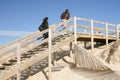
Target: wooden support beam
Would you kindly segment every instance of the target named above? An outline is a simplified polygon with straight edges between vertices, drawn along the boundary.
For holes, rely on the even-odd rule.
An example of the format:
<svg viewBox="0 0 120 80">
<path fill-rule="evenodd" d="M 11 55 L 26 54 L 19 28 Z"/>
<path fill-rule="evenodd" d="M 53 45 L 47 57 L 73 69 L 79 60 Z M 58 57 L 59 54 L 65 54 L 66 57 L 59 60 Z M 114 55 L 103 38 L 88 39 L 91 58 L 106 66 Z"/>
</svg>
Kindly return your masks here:
<svg viewBox="0 0 120 80">
<path fill-rule="evenodd" d="M 85 28 L 84 31 L 85 34 L 87 32 Z"/>
<path fill-rule="evenodd" d="M 99 46 L 99 42 L 96 42 L 96 45 Z"/>
<path fill-rule="evenodd" d="M 77 24 L 76 17 L 74 17 L 74 41 L 76 45 L 77 43 Z"/>
<path fill-rule="evenodd" d="M 52 45 L 51 47 L 52 41 L 52 35 L 50 27 L 49 29 L 49 43 L 48 41 L 49 45 L 49 53 L 48 60 L 49 62 L 48 67 L 49 71 L 48 76 L 48 80 L 52 80 L 52 73 L 51 70 L 52 72 L 51 67 L 52 67 L 51 62 L 51 54 L 52 50 L 51 52 L 52 47 L 51 49 Z"/>
<path fill-rule="evenodd" d="M 17 80 L 21 80 L 20 76 L 21 74 L 20 75 L 21 69 L 20 71 L 21 65 L 21 60 L 20 62 L 21 58 L 21 51 L 20 53 L 21 48 L 21 44 L 19 42 L 17 45 Z"/>
<path fill-rule="evenodd" d="M 106 30 L 106 47 L 108 47 L 108 23 L 105 24 Z"/>
<path fill-rule="evenodd" d="M 117 42 L 119 39 L 119 25 L 117 25 L 116 28 L 117 35 L 116 36 Z"/>
<path fill-rule="evenodd" d="M 72 28 L 74 27 L 70 26 L 71 28 L 70 27 L 70 32 L 72 32 Z"/>
<path fill-rule="evenodd" d="M 32 76 L 31 75 L 31 67 L 28 67 L 28 77 Z"/>
<path fill-rule="evenodd" d="M 87 41 L 84 41 L 84 48 L 86 48 L 86 47 L 87 43 L 86 45 Z"/>
<path fill-rule="evenodd" d="M 94 43 L 93 34 L 93 20 L 91 20 L 91 53 L 93 54 Z"/>
<path fill-rule="evenodd" d="M 77 44 L 77 24 L 76 17 L 74 17 L 74 44 Z M 73 62 L 77 67 L 76 59 L 75 55 L 73 55 Z"/>
<path fill-rule="evenodd" d="M 57 52 L 58 51 L 54 52 L 53 56 L 54 54 L 54 58 L 53 61 L 54 65 L 56 65 L 57 59 Z"/>
<path fill-rule="evenodd" d="M 72 42 L 70 42 L 70 54 L 69 54 L 71 58 L 72 56 Z"/>
<path fill-rule="evenodd" d="M 0 54 L 2 54 L 2 47 L 0 45 Z"/>
</svg>

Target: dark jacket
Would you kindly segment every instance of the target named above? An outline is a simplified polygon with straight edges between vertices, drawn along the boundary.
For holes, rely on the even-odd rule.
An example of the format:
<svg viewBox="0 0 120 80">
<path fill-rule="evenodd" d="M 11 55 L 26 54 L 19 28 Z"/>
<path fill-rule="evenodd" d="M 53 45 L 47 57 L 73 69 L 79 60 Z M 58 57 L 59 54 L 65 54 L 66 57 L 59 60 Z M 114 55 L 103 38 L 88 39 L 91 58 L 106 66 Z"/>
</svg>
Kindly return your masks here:
<svg viewBox="0 0 120 80">
<path fill-rule="evenodd" d="M 66 10 L 66 11 L 62 13 L 60 17 L 62 19 L 66 19 L 67 21 L 70 17 L 70 14 L 68 10 Z"/>
<path fill-rule="evenodd" d="M 48 21 L 46 20 L 49 20 L 45 18 L 44 20 L 43 18 L 42 27 L 45 29 L 43 30 L 48 29 Z"/>
<path fill-rule="evenodd" d="M 43 20 L 42 24 L 39 26 L 39 31 L 42 31 L 48 29 L 48 25 L 49 27 L 48 22 L 48 18 L 46 16 Z M 47 32 L 45 33 L 44 33 L 42 37 L 37 38 L 37 40 L 42 39 L 40 38 L 44 37 L 44 39 L 48 38 L 49 34 L 48 36 L 48 32 Z"/>
<path fill-rule="evenodd" d="M 48 18 L 46 16 L 43 20 L 42 27 L 43 25 L 44 30 L 48 29 Z M 48 38 L 49 34 L 48 36 L 48 32 L 47 32 L 43 34 L 44 38 L 44 39 Z"/>
</svg>

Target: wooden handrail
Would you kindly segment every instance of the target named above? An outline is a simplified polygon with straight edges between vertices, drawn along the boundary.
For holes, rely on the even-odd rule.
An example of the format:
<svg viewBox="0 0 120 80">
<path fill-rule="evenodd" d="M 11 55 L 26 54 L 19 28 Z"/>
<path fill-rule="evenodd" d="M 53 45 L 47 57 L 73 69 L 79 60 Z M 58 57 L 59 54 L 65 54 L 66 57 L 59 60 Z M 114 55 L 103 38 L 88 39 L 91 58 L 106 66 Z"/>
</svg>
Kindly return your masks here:
<svg viewBox="0 0 120 80">
<path fill-rule="evenodd" d="M 78 18 L 77 16 L 77 20 L 89 22 L 92 20 L 90 19 L 82 18 Z M 105 22 L 93 20 L 94 23 L 96 23 L 104 25 L 107 23 Z M 108 26 L 112 26 L 116 27 L 118 25 L 114 24 L 108 23 Z"/>
<path fill-rule="evenodd" d="M 17 43 L 21 43 L 21 48 L 22 50 L 20 51 L 24 51 L 21 53 L 26 52 L 31 49 L 38 46 L 39 45 L 43 43 L 48 41 L 48 39 L 44 40 L 39 44 L 37 43 L 38 44 L 34 43 L 37 41 L 36 37 L 45 33 L 49 31 L 48 30 L 48 29 L 41 32 L 38 31 L 31 34 L 27 36 L 22 39 L 21 38 L 14 41 L 13 42 L 3 46 L 1 49 L 0 57 L 6 56 L 4 55 L 11 53 L 15 53 L 13 52 L 17 50 Z M 55 25 L 57 24 L 50 26 L 51 29 L 56 28 L 64 23 L 61 23 L 59 24 Z M 66 29 L 62 31 L 63 32 L 67 31 L 66 30 Z M 71 21 L 69 20 L 70 21 L 65 21 L 67 22 Z M 30 44 L 31 46 L 29 46 Z M 67 28 L 67 30 L 68 30 L 68 29 Z M 54 35 L 54 37 L 55 37 L 55 36 Z M 52 38 L 53 38 L 53 37 L 52 36 Z M 31 45 L 31 44 L 32 44 L 33 45 Z M 33 48 L 30 48 L 31 47 Z M 8 48 L 10 49 L 7 49 Z M 5 52 L 4 53 L 4 51 L 5 51 Z"/>
<path fill-rule="evenodd" d="M 90 29 L 90 26 L 83 26 L 85 25 L 81 26 L 83 25 L 79 25 L 76 27 L 86 29 Z M 105 28 L 95 27 L 95 25 L 93 29 L 99 31 L 105 30 Z"/>
<path fill-rule="evenodd" d="M 49 31 L 47 30 L 49 29 L 45 30 L 41 32 L 37 31 L 25 36 L 26 37 L 23 37 L 14 41 L 9 43 L 2 46 L 1 47 L 0 49 L 1 51 L 0 55 L 1 54 L 3 53 L 1 52 L 8 48 L 16 47 L 18 45 L 16 43 L 22 42 L 20 43 L 24 43 L 26 44 L 21 44 L 21 46 L 25 46 L 23 45 L 28 44 L 31 42 L 37 41 L 35 40 L 36 38 L 37 37 Z M 51 25 L 49 28 L 53 29 L 58 27 L 65 23 L 69 23 L 67 22 L 73 21 L 73 18 L 70 18 L 70 19 L 64 22 L 59 22 L 61 23 Z M 93 27 L 93 30 L 101 31 L 106 29 L 104 28 L 103 28 Z M 90 19 L 80 18 L 76 18 L 76 20 L 79 20 L 86 21 L 90 22 Z M 76 26 L 79 28 L 90 29 L 90 26 Z M 101 24 L 104 24 L 104 22 L 97 21 L 93 20 L 93 22 Z M 116 33 L 116 31 L 114 30 L 107 30 L 110 32 Z M 114 24 L 107 24 L 111 26 L 117 26 Z M 63 30 L 62 32 L 64 32 Z M 9 50 L 8 51 L 9 53 Z M 11 51 L 11 50 L 10 49 L 10 51 Z"/>
<path fill-rule="evenodd" d="M 30 36 L 36 33 L 37 32 L 33 32 L 33 33 L 27 35 L 21 38 L 17 39 L 13 41 L 3 45 L 2 47 L 1 45 L 1 49 L 13 44 L 16 42 L 19 42 L 21 40 L 25 39 L 25 38 Z"/>
<path fill-rule="evenodd" d="M 100 31 L 105 30 L 105 28 L 102 28 L 94 26 L 93 30 Z M 84 26 L 81 25 L 76 26 L 79 28 L 86 29 L 90 29 L 90 26 L 86 26 L 82 25 Z M 116 33 L 116 30 L 114 30 L 108 29 L 109 32 Z"/>
</svg>

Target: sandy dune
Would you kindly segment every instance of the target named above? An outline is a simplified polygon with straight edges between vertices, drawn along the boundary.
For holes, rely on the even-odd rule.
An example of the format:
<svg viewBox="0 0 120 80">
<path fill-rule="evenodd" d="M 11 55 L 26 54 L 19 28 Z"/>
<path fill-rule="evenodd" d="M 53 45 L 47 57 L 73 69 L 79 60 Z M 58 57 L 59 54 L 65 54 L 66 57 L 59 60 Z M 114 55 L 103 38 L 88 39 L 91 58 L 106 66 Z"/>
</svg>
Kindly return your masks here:
<svg viewBox="0 0 120 80">
<path fill-rule="evenodd" d="M 72 59 L 74 59 L 67 56 L 65 57 L 63 57 L 65 58 L 58 61 L 57 62 L 57 66 L 65 65 L 64 66 L 64 68 L 60 68 L 62 69 L 60 71 L 56 71 L 52 72 L 52 80 L 120 80 L 120 76 L 112 71 L 111 70 L 103 71 L 95 71 L 82 68 L 78 68 L 74 66 L 70 63 L 72 63 Z M 120 49 L 119 51 L 120 47 L 115 43 L 113 46 L 115 47 L 110 46 L 109 52 L 111 50 L 115 50 L 112 52 L 112 56 L 111 54 L 110 56 L 108 52 L 107 59 L 107 61 L 109 57 L 110 63 L 112 63 L 112 65 L 114 61 L 117 61 L 117 64 L 120 60 L 120 58 L 115 58 L 118 54 L 119 57 L 120 54 L 116 53 L 120 51 Z M 45 76 L 46 75 L 42 75 L 44 74 L 40 72 L 38 73 L 37 74 L 30 77 L 29 78 L 28 80 L 47 80 Z M 102 51 L 103 53 L 103 51 L 105 48 L 105 46 L 101 46 L 103 47 L 98 47 L 94 49 L 95 54 L 96 56 L 101 56 L 102 55 L 102 56 L 106 56 L 105 51 L 103 54 Z M 119 64 L 116 68 L 116 70 L 118 66 L 119 68 Z M 102 54 L 100 55 L 100 54 L 101 52 Z M 68 63 L 65 62 L 68 61 Z M 118 44 L 120 44 L 119 42 Z M 104 57 L 103 58 L 104 60 Z M 114 57 L 114 60 L 113 58 Z M 47 69 L 46 70 L 47 72 Z M 39 77 L 36 77 L 37 76 Z"/>
</svg>

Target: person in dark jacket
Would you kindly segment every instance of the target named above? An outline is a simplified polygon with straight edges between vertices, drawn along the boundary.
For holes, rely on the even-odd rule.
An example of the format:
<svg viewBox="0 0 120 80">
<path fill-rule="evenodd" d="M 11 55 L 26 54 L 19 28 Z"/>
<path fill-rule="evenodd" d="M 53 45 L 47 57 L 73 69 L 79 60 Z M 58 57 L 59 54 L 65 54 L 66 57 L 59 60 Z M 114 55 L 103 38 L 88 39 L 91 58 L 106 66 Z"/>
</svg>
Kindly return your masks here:
<svg viewBox="0 0 120 80">
<path fill-rule="evenodd" d="M 66 9 L 61 15 L 60 17 L 62 22 L 63 22 L 62 26 L 64 27 L 63 30 L 67 28 L 67 23 L 63 23 L 67 20 L 70 19 L 70 13 L 68 9 Z M 64 32 L 63 35 L 65 34 Z"/>
<path fill-rule="evenodd" d="M 67 20 L 70 18 L 70 14 L 68 9 L 66 9 L 61 15 L 60 17 L 62 21 Z"/>
<path fill-rule="evenodd" d="M 43 20 L 42 24 L 39 26 L 43 28 L 41 28 L 43 30 L 40 30 L 40 28 L 38 29 L 41 31 L 48 29 L 48 24 L 49 26 L 48 21 L 48 17 L 45 17 Z M 48 33 L 49 32 L 43 34 L 44 39 L 48 38 Z M 39 38 L 36 39 L 38 40 L 43 37 L 39 37 Z"/>
<path fill-rule="evenodd" d="M 45 17 L 43 20 L 42 25 L 44 29 L 44 30 L 48 29 L 48 24 L 49 26 L 48 21 L 48 17 Z M 48 32 L 43 34 L 44 38 L 44 39 L 48 38 Z"/>
</svg>

